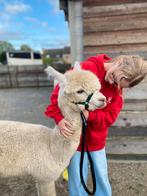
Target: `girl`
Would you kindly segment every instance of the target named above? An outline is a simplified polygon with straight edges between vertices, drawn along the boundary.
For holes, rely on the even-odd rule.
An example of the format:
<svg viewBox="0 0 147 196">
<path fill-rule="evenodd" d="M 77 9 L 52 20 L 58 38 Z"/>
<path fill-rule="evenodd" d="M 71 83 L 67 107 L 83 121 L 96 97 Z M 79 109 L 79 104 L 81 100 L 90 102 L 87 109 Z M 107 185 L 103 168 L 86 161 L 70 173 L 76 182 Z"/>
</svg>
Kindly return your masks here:
<svg viewBox="0 0 147 196">
<path fill-rule="evenodd" d="M 124 55 L 111 59 L 104 54 L 99 55 L 91 57 L 85 61 L 81 63 L 82 69 L 91 71 L 98 77 L 101 83 L 101 93 L 106 97 L 107 101 L 107 107 L 93 111 L 84 110 L 84 114 L 88 124 L 87 127 L 86 132 L 88 148 L 92 157 L 93 161 L 96 178 L 96 191 L 95 196 L 112 196 L 111 189 L 108 177 L 107 165 L 105 149 L 106 139 L 108 132 L 108 128 L 114 123 L 118 116 L 118 115 L 122 108 L 123 104 L 122 92 L 123 88 L 129 88 L 134 86 L 140 83 L 144 78 L 146 74 L 147 70 L 147 66 L 141 57 L 137 56 L 126 56 Z M 79 145 L 76 152 L 72 158 L 68 167 L 69 179 L 68 183 L 70 196 L 86 196 L 87 194 L 83 188 L 80 178 L 79 172 L 81 148 L 81 141 L 79 141 Z M 59 86 L 57 85 L 54 90 L 51 96 L 51 101 L 50 105 L 46 109 L 45 114 L 49 117 L 53 118 L 57 124 L 62 135 L 65 137 L 72 135 L 72 125 L 65 120 L 58 106 L 58 96 Z M 88 159 L 86 153 L 85 155 L 83 169 L 84 167 L 84 177 L 86 181 L 88 174 Z"/>
</svg>

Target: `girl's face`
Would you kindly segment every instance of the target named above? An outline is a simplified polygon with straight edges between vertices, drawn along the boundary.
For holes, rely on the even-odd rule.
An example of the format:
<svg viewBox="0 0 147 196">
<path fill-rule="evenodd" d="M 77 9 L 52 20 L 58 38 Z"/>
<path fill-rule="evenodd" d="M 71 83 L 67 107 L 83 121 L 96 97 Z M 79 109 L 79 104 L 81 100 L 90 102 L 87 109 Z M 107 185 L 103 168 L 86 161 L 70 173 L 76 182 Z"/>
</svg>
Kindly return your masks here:
<svg viewBox="0 0 147 196">
<path fill-rule="evenodd" d="M 117 85 L 119 89 L 124 88 L 128 88 L 130 83 L 127 79 L 123 72 L 121 71 L 121 67 L 118 65 L 110 65 L 113 63 L 109 64 L 109 67 L 106 73 L 105 80 L 107 81 L 111 84 Z"/>
</svg>

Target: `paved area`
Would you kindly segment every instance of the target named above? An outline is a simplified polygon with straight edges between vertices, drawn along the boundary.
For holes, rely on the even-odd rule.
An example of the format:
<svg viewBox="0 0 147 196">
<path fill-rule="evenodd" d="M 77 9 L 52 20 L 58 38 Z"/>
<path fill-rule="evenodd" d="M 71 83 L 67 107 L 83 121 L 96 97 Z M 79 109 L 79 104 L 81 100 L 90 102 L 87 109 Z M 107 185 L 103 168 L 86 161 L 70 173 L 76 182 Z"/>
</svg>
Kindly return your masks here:
<svg viewBox="0 0 147 196">
<path fill-rule="evenodd" d="M 49 99 L 52 88 L 46 87 L 42 88 L 29 88 L 9 89 L 0 89 L 0 119 L 3 120 L 11 120 L 35 123 L 46 125 L 52 127 L 54 126 L 53 120 L 48 118 L 44 115 L 44 111 L 46 107 L 49 103 Z"/>
</svg>

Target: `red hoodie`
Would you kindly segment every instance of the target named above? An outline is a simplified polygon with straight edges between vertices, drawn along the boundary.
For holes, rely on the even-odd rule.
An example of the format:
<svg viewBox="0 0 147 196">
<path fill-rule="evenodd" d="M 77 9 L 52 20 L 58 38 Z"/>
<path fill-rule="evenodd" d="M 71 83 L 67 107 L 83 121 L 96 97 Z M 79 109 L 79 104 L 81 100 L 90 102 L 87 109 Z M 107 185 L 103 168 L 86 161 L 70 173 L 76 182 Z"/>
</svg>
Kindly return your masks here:
<svg viewBox="0 0 147 196">
<path fill-rule="evenodd" d="M 89 151 L 95 151 L 104 148 L 106 142 L 106 138 L 108 133 L 108 127 L 110 127 L 114 122 L 116 120 L 119 113 L 123 105 L 123 100 L 121 95 L 117 87 L 118 86 L 116 86 L 105 81 L 105 77 L 106 71 L 104 67 L 104 62 L 106 62 L 111 59 L 104 54 L 100 54 L 102 55 L 94 56 L 89 58 L 85 61 L 81 63 L 82 69 L 91 71 L 92 72 L 98 77 L 101 83 L 101 93 L 106 96 L 106 98 L 108 102 L 106 107 L 102 109 L 98 109 L 94 111 L 90 111 L 89 113 L 89 117 L 87 121 L 88 123 L 86 131 L 86 138 L 88 146 Z M 57 125 L 59 123 L 58 122 L 64 118 L 58 106 L 58 98 L 59 86 L 57 85 L 53 91 L 51 96 L 50 99 L 50 105 L 46 108 L 45 115 L 49 117 L 54 118 L 54 119 Z M 79 146 L 77 150 L 81 151 L 81 139 L 80 142 Z"/>
</svg>

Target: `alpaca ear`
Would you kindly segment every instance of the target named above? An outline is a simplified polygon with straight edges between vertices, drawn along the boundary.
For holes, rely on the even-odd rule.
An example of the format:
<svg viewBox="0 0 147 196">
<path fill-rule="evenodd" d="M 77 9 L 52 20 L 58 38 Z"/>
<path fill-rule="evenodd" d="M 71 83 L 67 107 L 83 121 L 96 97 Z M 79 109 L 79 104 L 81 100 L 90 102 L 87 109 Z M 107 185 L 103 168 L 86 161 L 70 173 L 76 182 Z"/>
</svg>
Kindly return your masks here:
<svg viewBox="0 0 147 196">
<path fill-rule="evenodd" d="M 75 70 L 81 70 L 81 66 L 79 62 L 77 60 L 74 64 L 74 66 L 73 66 Z"/>
<path fill-rule="evenodd" d="M 60 73 L 53 68 L 54 67 L 48 66 L 44 71 L 47 73 L 49 81 L 50 80 L 58 80 L 59 83 L 65 83 L 66 79 L 64 75 L 65 74 Z"/>
</svg>

